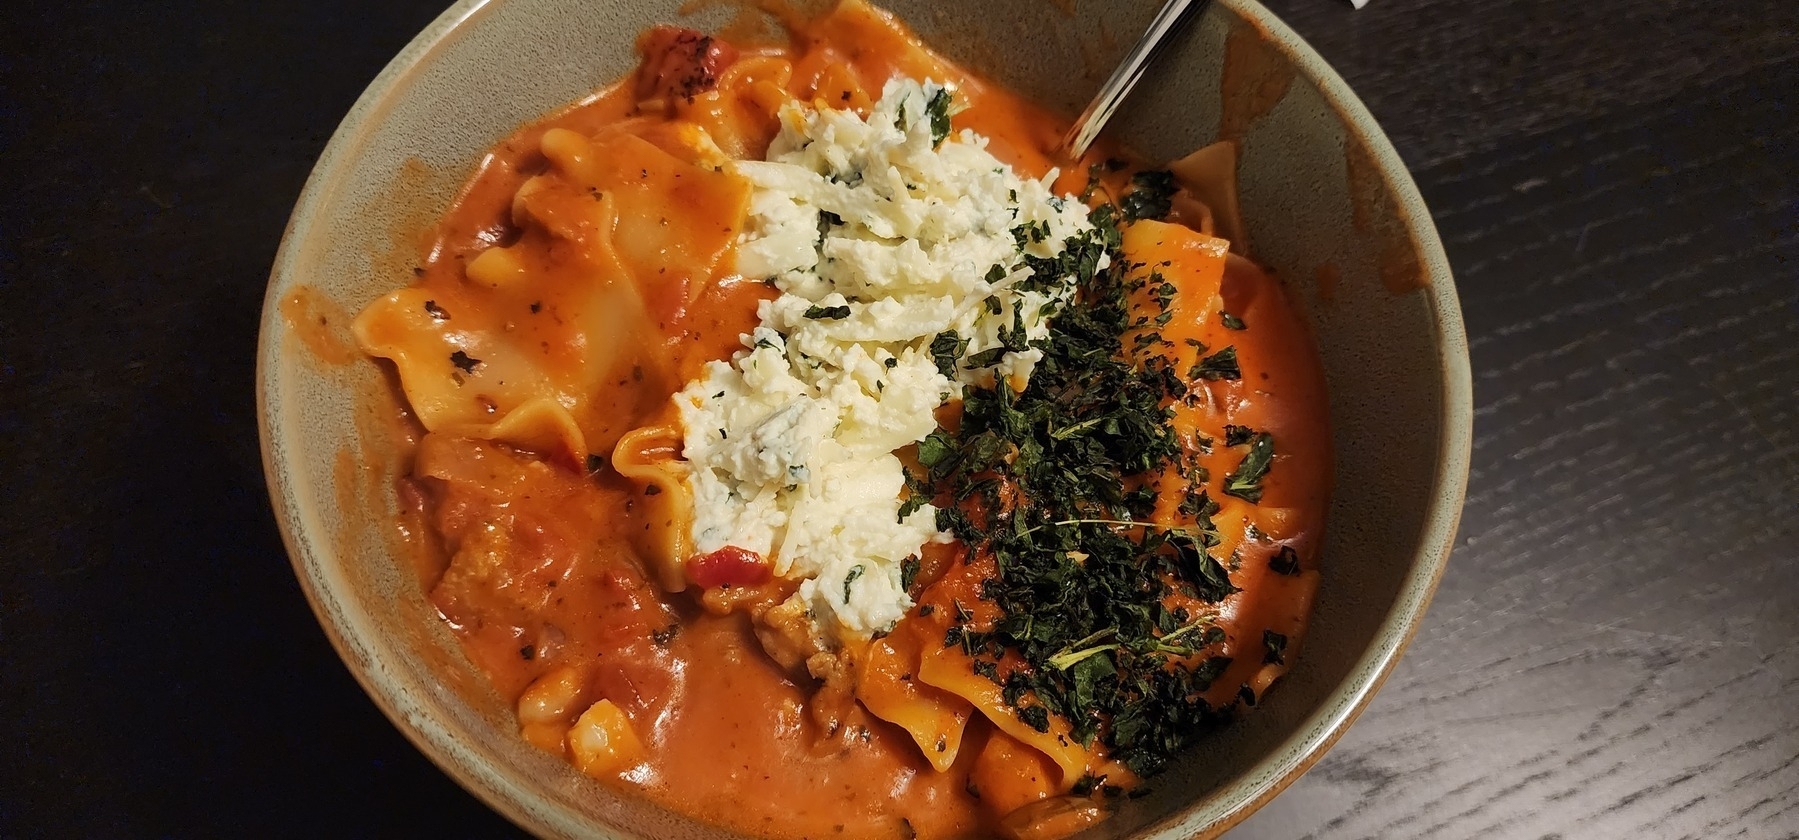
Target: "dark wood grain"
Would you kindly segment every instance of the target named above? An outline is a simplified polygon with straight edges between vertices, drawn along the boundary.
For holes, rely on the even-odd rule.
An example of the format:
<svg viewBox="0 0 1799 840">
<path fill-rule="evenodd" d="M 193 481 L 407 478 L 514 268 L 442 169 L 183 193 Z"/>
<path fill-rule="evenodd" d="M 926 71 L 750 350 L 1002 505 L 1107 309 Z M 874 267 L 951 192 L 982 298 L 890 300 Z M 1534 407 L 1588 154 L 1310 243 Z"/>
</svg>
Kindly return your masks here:
<svg viewBox="0 0 1799 840">
<path fill-rule="evenodd" d="M 1748 66 L 1660 99 L 1624 107 L 1415 170 L 1458 274 L 1476 378 L 1477 438 L 1460 544 L 1421 634 L 1367 715 L 1317 768 L 1231 838 L 1786 837 L 1799 830 L 1799 433 L 1799 128 L 1793 119 L 1799 61 Z"/>
<path fill-rule="evenodd" d="M 1686 100 L 1709 82 L 1799 58 L 1799 5 L 1775 0 L 1704 0 L 1567 2 L 1563 0 L 1506 0 L 1468 4 L 1443 0 L 1375 0 L 1351 15 L 1335 0 L 1268 0 L 1267 6 L 1300 32 L 1338 70 L 1370 107 L 1410 166 L 1422 167 L 1520 142 L 1528 135 L 1570 124 L 1602 122 L 1627 109 Z"/>
<path fill-rule="evenodd" d="M 1315 770 L 1232 834 L 1231 838 L 1774 838 L 1799 836 L 1799 135 L 1799 5 L 1781 0 L 1515 0 L 1485 4 L 1376 0 L 1360 13 L 1335 0 L 1275 0 L 1270 4 L 1327 56 L 1381 119 L 1435 211 L 1462 293 L 1476 375 L 1477 443 L 1461 542 L 1423 631 L 1365 717 Z M 268 510 L 254 441 L 251 351 L 266 272 L 294 197 L 335 123 L 381 66 L 438 11 L 441 1 L 0 5 L 0 491 L 0 734 L 0 836 L 515 836 L 519 833 L 432 768 L 373 708 L 326 645 L 293 580 Z"/>
<path fill-rule="evenodd" d="M 6 770 L 0 772 L 0 837 L 504 836 L 516 830 L 461 790 L 410 746 L 363 695 L 320 632 L 292 575 L 270 513 L 257 453 L 252 376 L 257 317 L 270 264 L 292 203 L 330 133 L 369 79 L 439 10 L 430 3 L 0 3 L 0 157 L 6 191 L 0 206 L 0 416 L 5 456 L 0 572 L 0 679 Z"/>
</svg>

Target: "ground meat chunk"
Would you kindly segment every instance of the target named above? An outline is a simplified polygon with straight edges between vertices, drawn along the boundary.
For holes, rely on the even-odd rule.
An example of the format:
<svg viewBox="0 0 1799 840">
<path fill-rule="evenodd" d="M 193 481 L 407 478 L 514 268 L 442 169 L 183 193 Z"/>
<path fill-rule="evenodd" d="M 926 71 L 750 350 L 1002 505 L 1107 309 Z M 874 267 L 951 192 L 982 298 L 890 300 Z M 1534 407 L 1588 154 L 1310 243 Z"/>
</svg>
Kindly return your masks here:
<svg viewBox="0 0 1799 840">
<path fill-rule="evenodd" d="M 639 101 L 690 99 L 713 89 L 717 85 L 720 73 L 737 59 L 738 51 L 729 43 L 694 30 L 668 25 L 659 25 L 645 32 L 638 40 L 638 48 L 645 57 L 635 85 Z"/>
</svg>

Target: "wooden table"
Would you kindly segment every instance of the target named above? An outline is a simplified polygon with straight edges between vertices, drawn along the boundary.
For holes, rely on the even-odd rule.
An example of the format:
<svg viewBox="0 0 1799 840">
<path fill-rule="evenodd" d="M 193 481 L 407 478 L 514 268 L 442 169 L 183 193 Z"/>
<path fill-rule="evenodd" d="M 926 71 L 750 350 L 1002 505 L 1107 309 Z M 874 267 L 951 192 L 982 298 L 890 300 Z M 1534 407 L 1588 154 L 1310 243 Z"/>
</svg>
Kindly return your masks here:
<svg viewBox="0 0 1799 840">
<path fill-rule="evenodd" d="M 1423 629 L 1371 710 L 1308 776 L 1232 834 L 1231 838 L 1767 838 L 1799 836 L 1799 146 L 1799 5 L 1788 0 L 1504 0 L 1482 3 L 1377 0 L 1358 13 L 1339 0 L 1275 0 L 1270 4 L 1336 65 L 1384 124 L 1434 210 L 1461 289 L 1476 373 L 1477 441 L 1461 543 Z M 6 508 L 0 515 L 0 686 L 7 770 L 0 775 L 0 836 L 510 836 L 518 833 L 434 768 L 379 715 L 326 645 L 286 565 L 265 497 L 255 438 L 251 353 L 266 274 L 292 202 L 330 131 L 362 88 L 444 0 L 192 2 L 7 4 L 0 8 L 0 436 Z"/>
</svg>

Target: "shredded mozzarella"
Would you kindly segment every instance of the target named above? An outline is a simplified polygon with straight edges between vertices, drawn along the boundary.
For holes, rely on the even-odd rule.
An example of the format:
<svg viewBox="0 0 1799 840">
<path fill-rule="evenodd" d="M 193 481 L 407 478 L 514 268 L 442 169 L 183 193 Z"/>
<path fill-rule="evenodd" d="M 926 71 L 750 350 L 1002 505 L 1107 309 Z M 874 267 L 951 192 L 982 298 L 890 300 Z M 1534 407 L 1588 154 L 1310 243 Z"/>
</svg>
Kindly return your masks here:
<svg viewBox="0 0 1799 840">
<path fill-rule="evenodd" d="M 967 130 L 934 142 L 931 112 L 942 118 L 950 93 L 936 84 L 895 79 L 865 120 L 851 111 L 786 108 L 766 161 L 739 161 L 733 167 L 754 184 L 748 228 L 736 256 L 741 274 L 768 278 L 782 293 L 757 311 L 760 323 L 730 362 L 713 362 L 677 395 L 695 502 L 694 542 L 702 554 L 733 545 L 771 558 L 776 575 L 803 581 L 797 594 L 813 617 L 815 637 L 826 646 L 891 627 L 912 604 L 901 582 L 903 563 L 929 541 L 947 541 L 929 504 L 900 519 L 905 474 L 895 451 L 923 439 L 937 427 L 933 412 L 969 384 L 987 385 L 1003 375 L 1022 388 L 1042 353 L 1025 345 L 1047 336 L 1047 320 L 1071 295 L 1070 283 L 1013 287 L 1032 275 L 1024 256 L 1055 258 L 1068 239 L 1092 229 L 1081 202 L 1052 194 L 1053 172 L 1042 180 L 1023 179 L 987 151 L 985 139 Z M 942 348 L 964 341 L 959 361 L 939 366 Z"/>
</svg>

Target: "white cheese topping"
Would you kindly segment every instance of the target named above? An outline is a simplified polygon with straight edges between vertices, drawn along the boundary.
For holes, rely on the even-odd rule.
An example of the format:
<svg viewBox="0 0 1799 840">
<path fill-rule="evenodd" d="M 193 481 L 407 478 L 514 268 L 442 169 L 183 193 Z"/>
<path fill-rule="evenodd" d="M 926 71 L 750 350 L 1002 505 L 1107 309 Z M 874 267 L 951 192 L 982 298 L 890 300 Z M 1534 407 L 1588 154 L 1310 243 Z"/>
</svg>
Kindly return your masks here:
<svg viewBox="0 0 1799 840">
<path fill-rule="evenodd" d="M 934 143 L 933 124 L 945 126 L 950 93 L 938 85 L 901 79 L 889 82 L 866 120 L 849 111 L 786 108 L 766 161 L 737 162 L 734 169 L 754 184 L 747 231 L 736 256 L 743 276 L 769 279 L 783 294 L 758 309 L 760 324 L 730 362 L 714 362 L 677 395 L 695 499 L 694 541 L 700 554 L 733 545 L 771 558 L 776 575 L 804 581 L 799 590 L 821 643 L 889 628 L 912 604 L 901 582 L 903 563 L 929 541 L 947 541 L 929 504 L 900 520 L 904 471 L 894 451 L 923 439 L 937 427 L 933 412 L 968 384 L 988 385 L 1000 374 L 1021 388 L 1042 353 L 1025 345 L 1047 335 L 1046 320 L 1071 294 L 1070 282 L 1034 282 L 1024 256 L 1055 258 L 1068 238 L 1092 229 L 1081 202 L 1051 194 L 1054 172 L 1041 181 L 1020 178 L 987 151 L 985 139 L 967 130 Z M 965 340 L 951 378 L 940 370 L 938 355 Z"/>
</svg>

